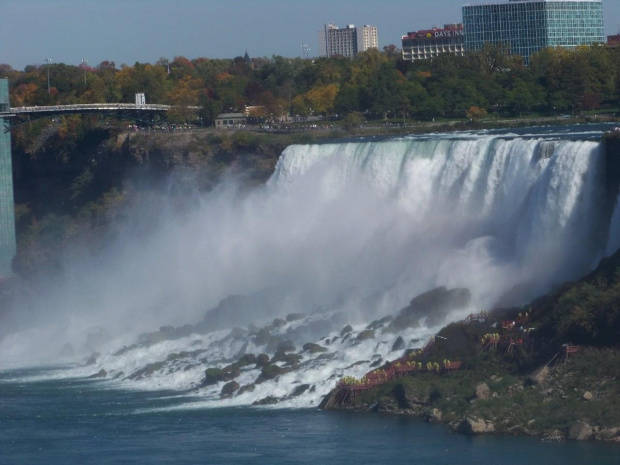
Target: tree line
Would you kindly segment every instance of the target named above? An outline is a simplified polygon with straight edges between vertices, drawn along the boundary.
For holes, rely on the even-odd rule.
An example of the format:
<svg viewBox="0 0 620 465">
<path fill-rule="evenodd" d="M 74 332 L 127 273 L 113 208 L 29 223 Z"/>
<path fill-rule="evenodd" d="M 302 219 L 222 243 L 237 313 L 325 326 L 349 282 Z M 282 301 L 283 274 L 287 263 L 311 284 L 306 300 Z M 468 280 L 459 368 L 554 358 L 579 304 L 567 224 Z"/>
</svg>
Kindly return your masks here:
<svg viewBox="0 0 620 465">
<path fill-rule="evenodd" d="M 547 48 L 533 54 L 527 67 L 521 56 L 511 55 L 507 46 L 487 44 L 481 51 L 469 53 L 463 57 L 445 54 L 431 60 L 405 62 L 388 46 L 383 51 L 371 50 L 361 53 L 354 58 L 319 58 L 314 60 L 286 57 L 217 59 L 176 57 L 172 60 L 162 58 L 153 64 L 139 63 L 117 67 L 114 62 L 104 61 L 95 67 L 66 65 L 61 63 L 27 67 L 22 71 L 13 70 L 9 65 L 0 65 L 0 77 L 9 77 L 11 106 L 133 102 L 135 93 L 146 93 L 147 103 L 171 104 L 176 108 L 169 116 L 173 122 L 201 121 L 205 125 L 212 125 L 218 113 L 243 111 L 247 107 L 253 107 L 254 116 L 272 121 L 286 114 L 293 116 L 362 114 L 368 119 L 405 117 L 421 119 L 440 117 L 456 118 L 492 113 L 504 116 L 533 112 L 552 114 L 575 113 L 609 107 L 616 108 L 620 101 L 620 49 L 597 45 L 580 47 L 574 50 Z M 201 108 L 198 112 L 188 110 L 189 106 Z M 48 70 L 51 79 L 48 92 Z"/>
</svg>

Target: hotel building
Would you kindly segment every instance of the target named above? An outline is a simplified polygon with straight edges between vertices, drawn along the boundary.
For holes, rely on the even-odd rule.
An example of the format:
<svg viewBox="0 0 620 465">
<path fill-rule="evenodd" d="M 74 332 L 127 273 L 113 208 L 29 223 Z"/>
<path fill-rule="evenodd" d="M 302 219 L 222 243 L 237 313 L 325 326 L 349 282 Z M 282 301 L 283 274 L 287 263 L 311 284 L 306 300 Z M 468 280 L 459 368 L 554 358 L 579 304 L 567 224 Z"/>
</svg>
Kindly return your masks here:
<svg viewBox="0 0 620 465">
<path fill-rule="evenodd" d="M 463 18 L 466 49 L 474 51 L 482 48 L 484 43 L 503 44 L 509 45 L 512 53 L 523 56 L 527 63 L 532 54 L 546 47 L 557 47 L 574 48 L 578 46 L 604 42 L 603 14 L 602 0 L 510 0 L 485 4 L 463 6 Z"/>
<path fill-rule="evenodd" d="M 427 30 L 422 30 L 414 32 L 410 32 L 406 35 L 402 36 L 402 58 L 406 61 L 413 61 L 433 58 L 441 54 L 447 53 L 459 56 L 463 56 L 465 51 L 464 38 L 464 30 L 462 24 L 448 24 L 441 28 L 434 28 Z"/>
<path fill-rule="evenodd" d="M 378 49 L 378 40 L 377 27 L 367 25 L 356 28 L 353 24 L 349 25 L 344 28 L 340 28 L 331 23 L 324 26 L 323 30 L 319 32 L 319 56 L 324 56 L 328 57 L 339 56 L 351 58 L 358 53 L 365 51 L 371 48 Z"/>
</svg>

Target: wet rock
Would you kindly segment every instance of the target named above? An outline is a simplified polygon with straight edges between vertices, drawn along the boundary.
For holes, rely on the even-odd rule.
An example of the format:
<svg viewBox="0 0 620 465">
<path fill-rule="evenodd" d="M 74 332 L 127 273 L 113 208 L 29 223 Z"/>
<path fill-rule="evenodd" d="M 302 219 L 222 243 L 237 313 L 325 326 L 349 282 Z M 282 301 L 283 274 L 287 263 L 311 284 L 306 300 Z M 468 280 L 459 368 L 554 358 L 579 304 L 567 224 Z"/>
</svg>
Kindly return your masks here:
<svg viewBox="0 0 620 465">
<path fill-rule="evenodd" d="M 381 365 L 383 361 L 381 358 L 380 358 L 371 363 L 369 367 L 372 368 L 373 368 L 377 367 Z"/>
<path fill-rule="evenodd" d="M 578 421 L 572 425 L 569 430 L 568 434 L 568 438 L 572 440 L 576 440 L 581 441 L 588 440 L 592 437 L 593 433 L 593 428 L 588 424 L 582 421 Z"/>
<path fill-rule="evenodd" d="M 357 336 L 356 340 L 361 342 L 375 337 L 375 331 L 373 330 L 365 330 L 360 332 Z"/>
<path fill-rule="evenodd" d="M 254 341 L 257 346 L 262 345 L 264 345 L 268 343 L 271 337 L 271 335 L 269 329 L 265 328 L 261 328 L 257 333 Z"/>
<path fill-rule="evenodd" d="M 285 342 L 284 338 L 281 336 L 277 335 L 275 336 L 271 336 L 266 346 L 266 351 L 269 352 L 275 352 L 280 345 L 284 342 Z"/>
<path fill-rule="evenodd" d="M 277 352 L 272 358 L 269 363 L 283 362 L 288 365 L 298 364 L 301 359 L 299 355 L 292 353 L 287 353 Z"/>
<path fill-rule="evenodd" d="M 471 300 L 471 294 L 469 290 L 465 288 L 460 288 L 448 290 L 445 286 L 442 286 L 421 294 L 417 296 L 411 301 L 409 306 L 401 309 L 398 315 L 390 324 L 388 329 L 392 331 L 396 331 L 408 328 L 417 327 L 421 319 L 426 318 L 426 326 L 433 326 L 438 325 L 444 321 L 448 314 L 455 310 L 464 308 L 468 306 Z"/>
<path fill-rule="evenodd" d="M 180 354 L 176 353 L 171 353 L 166 357 L 166 361 L 175 361 L 181 359 L 182 357 Z"/>
<path fill-rule="evenodd" d="M 404 349 L 405 348 L 405 344 L 404 339 L 400 336 L 398 336 L 393 345 L 391 351 L 399 351 Z"/>
<path fill-rule="evenodd" d="M 193 334 L 194 332 L 194 326 L 189 324 L 176 328 L 176 336 L 179 338 L 187 337 Z"/>
<path fill-rule="evenodd" d="M 88 376 L 88 379 L 105 378 L 107 375 L 107 373 L 105 369 L 101 369 L 99 372 L 92 375 Z"/>
<path fill-rule="evenodd" d="M 155 363 L 148 364 L 130 375 L 125 379 L 134 380 L 138 380 L 150 376 L 154 373 L 161 370 L 165 367 L 165 362 L 157 362 Z"/>
<path fill-rule="evenodd" d="M 323 353 L 328 351 L 328 349 L 318 344 L 317 344 L 309 342 L 303 345 L 303 350 L 312 353 Z"/>
<path fill-rule="evenodd" d="M 218 368 L 209 368 L 205 370 L 205 378 L 202 384 L 206 386 L 216 384 L 221 381 L 226 381 L 226 376 L 223 370 Z"/>
<path fill-rule="evenodd" d="M 382 327 L 393 319 L 391 316 L 387 316 L 379 320 L 376 320 L 367 325 L 365 329 L 370 330 L 375 330 Z"/>
<path fill-rule="evenodd" d="M 223 398 L 228 398 L 232 397 L 233 393 L 240 388 L 240 386 L 236 381 L 232 381 L 228 383 L 227 383 L 223 386 L 220 394 L 220 398 L 225 399 Z"/>
<path fill-rule="evenodd" d="M 164 334 L 165 338 L 168 339 L 175 339 L 177 336 L 175 328 L 172 326 L 161 326 L 159 330 L 160 333 Z"/>
<path fill-rule="evenodd" d="M 296 348 L 293 342 L 289 340 L 283 340 L 278 343 L 276 347 L 276 353 L 279 354 L 283 354 L 289 352 L 295 352 Z"/>
<path fill-rule="evenodd" d="M 490 390 L 487 384 L 483 383 L 476 386 L 475 393 L 477 399 L 488 399 L 490 396 Z"/>
<path fill-rule="evenodd" d="M 279 400 L 279 399 L 273 396 L 269 396 L 257 401 L 256 401 L 252 403 L 253 406 L 270 405 L 278 404 Z"/>
<path fill-rule="evenodd" d="M 113 353 L 113 356 L 120 356 L 125 354 L 139 346 L 135 345 L 136 344 L 129 346 L 125 346 L 117 351 Z"/>
<path fill-rule="evenodd" d="M 262 367 L 268 365 L 270 359 L 269 355 L 268 355 L 264 353 L 260 353 L 256 358 L 256 367 Z"/>
<path fill-rule="evenodd" d="M 272 322 L 272 326 L 275 328 L 280 328 L 286 325 L 287 324 L 286 320 L 285 320 L 281 318 L 277 318 Z"/>
<path fill-rule="evenodd" d="M 240 387 L 238 392 L 237 395 L 240 395 L 247 392 L 254 392 L 255 388 L 255 385 L 253 384 L 250 384 Z"/>
<path fill-rule="evenodd" d="M 310 385 L 308 384 L 304 384 L 297 386 L 290 395 L 290 397 L 296 397 L 301 395 L 305 392 L 310 388 Z"/>
<path fill-rule="evenodd" d="M 243 329 L 238 327 L 234 327 L 229 335 L 232 339 L 238 339 L 243 337 L 247 335 L 247 331 Z"/>
<path fill-rule="evenodd" d="M 249 365 L 256 364 L 257 360 L 257 357 L 253 354 L 249 353 L 251 354 L 246 354 L 244 355 L 236 362 L 237 366 L 241 367 Z"/>
<path fill-rule="evenodd" d="M 227 381 L 235 378 L 238 377 L 241 373 L 240 367 L 236 364 L 232 364 L 223 368 L 222 371 L 224 374 L 226 382 Z"/>
<path fill-rule="evenodd" d="M 341 337 L 345 335 L 346 334 L 350 333 L 354 330 L 353 329 L 351 325 L 346 325 L 345 328 L 344 326 L 340 332 L 340 335 Z"/>
<path fill-rule="evenodd" d="M 249 324 L 247 327 L 247 328 L 249 335 L 254 335 L 259 332 L 259 328 L 253 324 Z"/>
<path fill-rule="evenodd" d="M 261 373 L 259 377 L 260 381 L 258 379 L 256 383 L 259 384 L 265 380 L 270 380 L 276 378 L 277 376 L 286 372 L 285 370 L 277 365 L 267 365 L 262 368 Z"/>
<path fill-rule="evenodd" d="M 470 435 L 485 434 L 490 433 L 495 431 L 495 428 L 492 422 L 483 419 L 479 419 L 474 417 L 466 417 L 461 420 L 457 427 L 457 432 L 463 434 Z"/>
<path fill-rule="evenodd" d="M 289 322 L 300 320 L 305 318 L 307 316 L 303 313 L 291 313 L 286 316 L 286 321 Z"/>
<path fill-rule="evenodd" d="M 100 356 L 101 355 L 99 352 L 95 352 L 90 355 L 90 357 L 86 360 L 85 365 L 85 366 L 89 366 L 95 364 Z"/>
</svg>

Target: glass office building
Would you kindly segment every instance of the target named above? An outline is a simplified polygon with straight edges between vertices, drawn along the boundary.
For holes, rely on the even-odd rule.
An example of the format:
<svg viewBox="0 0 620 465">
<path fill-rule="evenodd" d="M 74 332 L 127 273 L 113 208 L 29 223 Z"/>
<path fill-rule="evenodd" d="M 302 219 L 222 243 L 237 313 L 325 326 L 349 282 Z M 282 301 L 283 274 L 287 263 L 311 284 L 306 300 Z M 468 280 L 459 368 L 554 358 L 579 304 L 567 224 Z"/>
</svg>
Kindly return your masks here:
<svg viewBox="0 0 620 465">
<path fill-rule="evenodd" d="M 507 1 L 476 5 L 467 5 L 463 7 L 463 19 L 465 34 L 465 46 L 467 50 L 480 50 L 486 42 L 497 44 L 503 43 L 509 45 L 512 53 L 523 56 L 527 62 L 532 54 L 545 47 L 559 47 L 574 48 L 578 46 L 604 42 L 604 34 L 602 0 L 509 0 Z"/>
<path fill-rule="evenodd" d="M 8 123 L 4 118 L 0 117 L 0 276 L 11 275 L 11 263 L 16 251 L 13 186 L 11 143 L 10 133 L 6 129 L 5 122 Z M 9 113 L 10 109 L 9 98 L 8 79 L 0 79 L 0 113 Z"/>
</svg>

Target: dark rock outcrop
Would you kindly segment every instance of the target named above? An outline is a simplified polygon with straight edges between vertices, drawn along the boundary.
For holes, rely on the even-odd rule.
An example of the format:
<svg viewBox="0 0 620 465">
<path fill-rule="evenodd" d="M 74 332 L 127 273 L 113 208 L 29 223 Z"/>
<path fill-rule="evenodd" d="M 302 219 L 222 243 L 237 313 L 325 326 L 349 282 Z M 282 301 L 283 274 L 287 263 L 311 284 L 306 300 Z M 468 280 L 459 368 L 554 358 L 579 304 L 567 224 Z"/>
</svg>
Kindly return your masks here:
<svg viewBox="0 0 620 465">
<path fill-rule="evenodd" d="M 105 378 L 107 375 L 107 373 L 105 369 L 101 369 L 99 372 L 92 375 L 88 376 L 88 379 Z"/>
<path fill-rule="evenodd" d="M 389 329 L 395 331 L 418 326 L 421 320 L 425 319 L 425 326 L 435 326 L 441 324 L 452 311 L 464 308 L 470 304 L 471 298 L 471 294 L 469 290 L 465 288 L 459 288 L 448 290 L 444 285 L 419 295 L 413 299 L 408 307 L 403 308 L 395 319 L 390 322 Z"/>
<path fill-rule="evenodd" d="M 279 399 L 273 396 L 269 396 L 257 401 L 256 401 L 252 403 L 253 406 L 270 405 L 277 404 L 279 401 Z"/>
<path fill-rule="evenodd" d="M 303 350 L 312 353 L 323 353 L 328 351 L 328 349 L 318 344 L 317 344 L 309 342 L 303 345 Z"/>
<path fill-rule="evenodd" d="M 240 388 L 240 386 L 236 381 L 232 381 L 228 383 L 227 383 L 223 386 L 220 394 L 220 398 L 228 398 L 232 397 L 233 393 Z"/>
<path fill-rule="evenodd" d="M 494 432 L 495 428 L 492 422 L 483 419 L 479 419 L 474 417 L 466 417 L 461 420 L 456 429 L 458 433 L 469 435 L 486 434 Z"/>
</svg>

